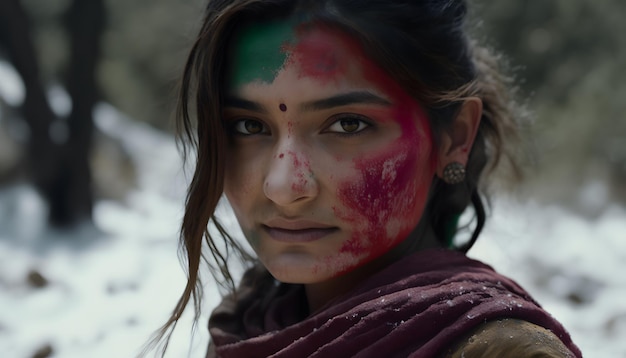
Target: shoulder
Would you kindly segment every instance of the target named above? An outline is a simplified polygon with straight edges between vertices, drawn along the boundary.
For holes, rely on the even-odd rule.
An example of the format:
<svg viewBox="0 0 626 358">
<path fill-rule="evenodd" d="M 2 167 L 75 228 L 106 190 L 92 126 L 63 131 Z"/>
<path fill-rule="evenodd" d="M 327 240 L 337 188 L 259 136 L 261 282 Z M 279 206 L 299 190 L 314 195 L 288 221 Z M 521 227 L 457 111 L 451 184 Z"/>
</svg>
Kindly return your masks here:
<svg viewBox="0 0 626 358">
<path fill-rule="evenodd" d="M 544 328 L 526 321 L 515 319 L 506 319 L 488 322 L 479 326 L 465 336 L 452 348 L 441 356 L 447 358 L 498 357 L 526 357 L 530 358 L 569 357 L 574 356 L 555 334 Z"/>
</svg>

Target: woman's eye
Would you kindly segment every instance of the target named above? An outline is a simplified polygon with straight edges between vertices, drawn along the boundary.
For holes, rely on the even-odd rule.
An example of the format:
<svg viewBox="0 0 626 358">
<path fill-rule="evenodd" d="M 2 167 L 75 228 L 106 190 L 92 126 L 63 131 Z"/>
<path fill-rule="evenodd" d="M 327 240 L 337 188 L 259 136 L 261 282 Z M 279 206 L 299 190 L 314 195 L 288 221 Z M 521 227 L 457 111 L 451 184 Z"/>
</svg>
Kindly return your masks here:
<svg viewBox="0 0 626 358">
<path fill-rule="evenodd" d="M 329 132 L 332 132 L 348 134 L 356 133 L 360 132 L 371 125 L 358 118 L 350 117 L 348 118 L 343 118 L 338 120 L 331 125 L 328 129 Z"/>
<path fill-rule="evenodd" d="M 236 132 L 241 134 L 248 135 L 262 134 L 267 132 L 265 127 L 263 123 L 257 120 L 251 119 L 244 119 L 236 122 L 233 127 Z"/>
</svg>

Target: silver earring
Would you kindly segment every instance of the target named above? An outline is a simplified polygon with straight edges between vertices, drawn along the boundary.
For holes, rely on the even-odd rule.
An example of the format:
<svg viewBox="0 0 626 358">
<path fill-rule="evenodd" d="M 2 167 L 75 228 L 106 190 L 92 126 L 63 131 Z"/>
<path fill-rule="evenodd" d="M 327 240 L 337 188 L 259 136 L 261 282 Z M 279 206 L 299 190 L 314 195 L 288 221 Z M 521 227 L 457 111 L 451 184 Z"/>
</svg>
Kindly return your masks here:
<svg viewBox="0 0 626 358">
<path fill-rule="evenodd" d="M 464 181 L 465 179 L 466 172 L 465 168 L 462 164 L 457 162 L 454 162 L 449 164 L 444 168 L 442 180 L 446 183 L 451 185 L 458 184 Z"/>
</svg>

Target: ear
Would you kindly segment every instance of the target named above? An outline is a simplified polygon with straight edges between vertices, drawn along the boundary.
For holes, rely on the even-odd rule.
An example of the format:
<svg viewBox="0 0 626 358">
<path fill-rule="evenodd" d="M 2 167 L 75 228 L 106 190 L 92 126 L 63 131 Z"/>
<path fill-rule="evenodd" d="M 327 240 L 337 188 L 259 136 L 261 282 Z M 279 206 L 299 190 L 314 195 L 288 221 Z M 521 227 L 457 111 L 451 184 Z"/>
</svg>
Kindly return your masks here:
<svg viewBox="0 0 626 358">
<path fill-rule="evenodd" d="M 482 113 L 482 100 L 477 97 L 469 97 L 463 103 L 461 108 L 452 124 L 441 133 L 441 137 L 438 156 L 437 175 L 442 178 L 445 167 L 451 163 L 456 162 L 461 164 L 465 167 L 468 161 L 469 155 L 479 126 Z"/>
</svg>

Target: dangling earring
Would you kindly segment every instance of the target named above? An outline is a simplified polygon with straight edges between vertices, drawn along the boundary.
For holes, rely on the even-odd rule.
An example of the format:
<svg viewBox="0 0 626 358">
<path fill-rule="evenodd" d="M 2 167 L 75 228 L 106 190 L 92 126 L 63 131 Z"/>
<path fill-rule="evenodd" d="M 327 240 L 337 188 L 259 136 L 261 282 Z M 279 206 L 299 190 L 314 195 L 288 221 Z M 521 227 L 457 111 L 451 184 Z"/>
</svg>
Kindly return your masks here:
<svg viewBox="0 0 626 358">
<path fill-rule="evenodd" d="M 446 184 L 453 185 L 458 184 L 464 181 L 465 179 L 466 172 L 465 168 L 462 164 L 457 162 L 454 162 L 447 165 L 444 169 L 442 179 Z"/>
</svg>

